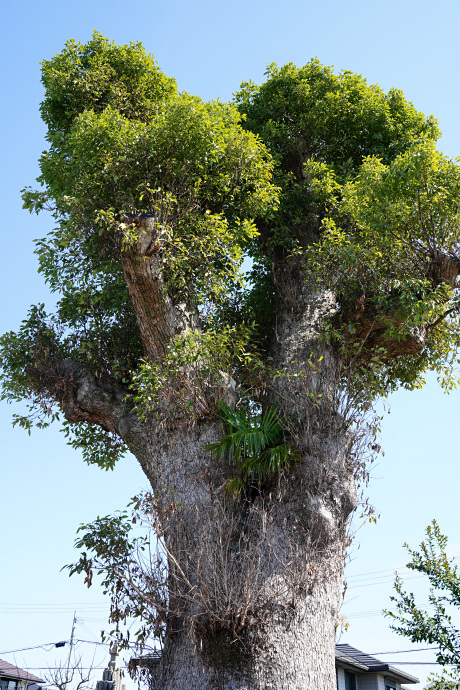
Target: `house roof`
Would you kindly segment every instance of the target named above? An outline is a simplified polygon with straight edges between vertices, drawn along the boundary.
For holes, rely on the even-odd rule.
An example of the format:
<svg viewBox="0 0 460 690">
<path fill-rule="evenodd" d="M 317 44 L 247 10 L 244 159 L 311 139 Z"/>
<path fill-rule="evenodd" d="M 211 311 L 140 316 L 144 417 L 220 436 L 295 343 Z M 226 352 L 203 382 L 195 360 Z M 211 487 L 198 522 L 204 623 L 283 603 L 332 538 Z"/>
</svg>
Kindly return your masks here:
<svg viewBox="0 0 460 690">
<path fill-rule="evenodd" d="M 387 673 L 400 682 L 411 683 L 419 683 L 418 679 L 393 667 L 379 659 L 363 652 L 347 644 L 336 644 L 336 664 L 345 668 L 350 668 L 359 672 Z"/>
<path fill-rule="evenodd" d="M 26 680 L 32 683 L 44 683 L 45 681 L 32 674 L 5 661 L 0 658 L 0 677 L 11 679 L 20 680 Z"/>
</svg>

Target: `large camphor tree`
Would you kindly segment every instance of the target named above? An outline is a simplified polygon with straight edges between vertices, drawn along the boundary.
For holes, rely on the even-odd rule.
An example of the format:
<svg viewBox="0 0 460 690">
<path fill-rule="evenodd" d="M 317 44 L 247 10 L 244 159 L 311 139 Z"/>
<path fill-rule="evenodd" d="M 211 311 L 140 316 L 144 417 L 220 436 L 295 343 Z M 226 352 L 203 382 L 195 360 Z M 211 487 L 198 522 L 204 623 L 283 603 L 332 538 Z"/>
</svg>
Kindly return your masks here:
<svg viewBox="0 0 460 690">
<path fill-rule="evenodd" d="M 26 209 L 51 212 L 55 227 L 37 246 L 41 274 L 58 297 L 55 314 L 47 314 L 43 305 L 34 306 L 17 333 L 7 333 L 1 340 L 3 396 L 12 401 L 28 399 L 31 414 L 15 418 L 26 429 L 59 418 L 71 443 L 88 461 L 109 469 L 128 448 L 138 459 L 153 490 L 137 504 L 148 504 L 166 562 L 165 579 L 158 584 L 165 562 L 140 573 L 126 555 L 129 550 L 122 520 L 101 522 L 80 541 L 87 548 L 79 564 L 90 584 L 93 564 L 103 561 L 117 609 L 130 586 L 131 604 L 124 612 L 153 618 L 165 641 L 161 662 L 152 673 L 151 686 L 164 689 L 269 688 L 332 690 L 335 686 L 334 645 L 349 517 L 357 505 L 357 485 L 366 481 L 366 462 L 377 449 L 372 402 L 398 387 L 418 388 L 427 369 L 436 369 L 445 386 L 452 386 L 459 334 L 457 295 L 460 180 L 458 165 L 436 151 L 437 122 L 419 113 L 397 89 L 386 93 L 349 71 L 337 75 L 314 59 L 303 68 L 270 66 L 263 86 L 244 83 L 232 104 L 204 101 L 178 90 L 140 45 L 117 46 L 97 34 L 85 45 L 70 41 L 60 54 L 42 64 L 45 95 L 41 108 L 49 146 L 40 159 L 40 189 L 23 191 Z"/>
</svg>

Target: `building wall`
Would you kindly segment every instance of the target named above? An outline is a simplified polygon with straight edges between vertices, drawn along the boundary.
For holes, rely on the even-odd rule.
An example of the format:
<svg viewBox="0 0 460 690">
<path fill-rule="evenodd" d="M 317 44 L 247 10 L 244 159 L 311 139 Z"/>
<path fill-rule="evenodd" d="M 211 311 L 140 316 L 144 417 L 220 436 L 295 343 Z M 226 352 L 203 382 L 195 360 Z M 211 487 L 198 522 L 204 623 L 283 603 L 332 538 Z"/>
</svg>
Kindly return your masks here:
<svg viewBox="0 0 460 690">
<path fill-rule="evenodd" d="M 380 674 L 377 674 L 378 682 L 378 686 L 376 686 L 377 690 L 385 690 L 385 676 Z M 396 681 L 395 680 L 396 690 L 401 690 L 401 684 Z"/>
<path fill-rule="evenodd" d="M 11 679 L 0 675 L 0 681 L 2 681 L 1 686 L 5 686 L 7 688 L 11 688 L 11 689 L 15 688 L 17 690 L 26 690 L 28 684 L 30 684 L 30 681 Z"/>
<path fill-rule="evenodd" d="M 357 684 L 358 690 L 381 690 L 381 689 L 378 683 L 378 679 L 377 674 L 357 674 Z"/>
<path fill-rule="evenodd" d="M 345 676 L 344 669 L 341 668 L 337 668 L 337 690 L 345 690 Z"/>
<path fill-rule="evenodd" d="M 364 674 L 357 673 L 356 676 L 357 686 L 357 690 L 385 690 L 385 679 L 384 675 L 373 673 L 362 673 Z M 345 681 L 345 671 L 341 668 L 337 668 L 337 690 L 346 690 Z M 396 690 L 401 690 L 401 685 L 396 681 Z"/>
</svg>

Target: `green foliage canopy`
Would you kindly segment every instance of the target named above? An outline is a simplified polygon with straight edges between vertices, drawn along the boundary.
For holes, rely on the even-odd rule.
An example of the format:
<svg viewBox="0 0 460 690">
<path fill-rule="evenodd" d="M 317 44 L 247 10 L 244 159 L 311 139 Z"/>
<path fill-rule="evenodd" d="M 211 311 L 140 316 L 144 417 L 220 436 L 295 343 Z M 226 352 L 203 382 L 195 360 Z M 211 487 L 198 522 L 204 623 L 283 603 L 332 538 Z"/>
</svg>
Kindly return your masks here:
<svg viewBox="0 0 460 690">
<path fill-rule="evenodd" d="M 24 190 L 24 206 L 31 211 L 51 210 L 57 227 L 36 245 L 41 271 L 52 290 L 61 293 L 56 314 L 48 317 L 43 308 L 34 308 L 18 334 L 8 334 L 3 341 L 4 384 L 5 398 L 14 399 L 29 397 L 32 386 L 32 406 L 41 414 L 40 425 L 51 409 L 52 399 L 23 373 L 26 367 L 53 356 L 84 362 L 95 372 L 106 373 L 122 382 L 129 383 L 143 353 L 136 321 L 121 267 L 122 252 L 137 240 L 131 218 L 145 213 L 156 216 L 162 268 L 171 294 L 209 311 L 240 279 L 240 268 L 244 247 L 257 233 L 251 220 L 277 202 L 270 157 L 257 137 L 241 128 L 241 117 L 235 106 L 216 102 L 207 103 L 187 94 L 177 94 L 174 81 L 165 77 L 139 43 L 119 47 L 96 33 L 92 40 L 83 46 L 70 40 L 62 53 L 43 63 L 43 81 L 46 91 L 41 111 L 48 128 L 49 149 L 40 158 L 40 191 Z M 85 448 L 87 432 L 75 427 Z M 29 420 L 22 416 L 20 423 L 30 429 Z"/>
<path fill-rule="evenodd" d="M 440 135 L 435 118 L 426 118 L 408 102 L 401 91 L 393 89 L 386 95 L 377 85 L 369 86 L 363 77 L 348 71 L 336 75 L 331 68 L 322 65 L 316 58 L 300 69 L 291 63 L 281 67 L 271 64 L 266 71 L 267 81 L 259 87 L 251 82 L 243 83 L 236 97 L 240 110 L 245 116 L 245 126 L 260 136 L 276 160 L 276 180 L 283 190 L 278 216 L 270 221 L 267 241 L 275 247 L 282 239 L 288 248 L 295 239 L 305 243 L 305 232 L 310 236 L 316 231 L 329 203 L 333 201 L 342 184 L 356 176 L 365 157 L 375 156 L 387 164 L 419 137 L 427 137 L 434 140 Z M 331 184 L 332 175 L 336 184 Z"/>
<path fill-rule="evenodd" d="M 53 394 L 29 374 L 34 367 L 44 369 L 54 361 L 76 361 L 98 376 L 106 375 L 122 386 L 136 385 L 136 404 L 174 369 L 179 361 L 201 367 L 198 377 L 213 364 L 193 354 L 208 331 L 207 351 L 216 353 L 215 371 L 229 363 L 221 381 L 242 374 L 241 360 L 270 356 L 275 316 L 286 309 L 296 312 L 296 299 L 286 306 L 283 295 L 289 283 L 299 295 L 307 282 L 312 290 L 331 290 L 336 296 L 337 318 L 325 326 L 325 335 L 352 365 L 352 375 L 371 398 L 399 386 L 421 386 L 426 367 L 452 371 L 459 341 L 456 287 L 457 274 L 459 173 L 457 163 L 444 158 L 433 146 L 440 133 L 436 121 L 418 112 L 397 89 L 386 93 L 352 72 L 337 74 L 314 59 L 303 67 L 269 65 L 265 84 L 243 83 L 234 103 L 207 102 L 178 90 L 139 43 L 120 47 L 96 33 L 85 46 L 70 40 L 61 53 L 42 63 L 45 95 L 41 108 L 49 146 L 40 159 L 39 190 L 24 189 L 24 206 L 32 212 L 51 211 L 56 227 L 36 245 L 41 274 L 59 298 L 55 315 L 47 315 L 43 306 L 33 307 L 18 333 L 5 334 L 1 340 L 3 397 L 12 400 L 30 399 L 32 415 L 17 418 L 29 430 L 35 415 L 42 426 L 55 414 Z M 147 362 L 123 270 L 123 257 L 139 240 L 135 219 L 145 214 L 155 219 L 158 263 L 170 298 L 197 311 L 200 330 L 171 342 L 164 362 Z M 87 459 L 110 467 L 121 448 L 105 434 L 74 423 L 66 426 L 72 443 L 85 449 Z M 244 286 L 240 270 L 244 254 L 253 258 L 249 284 Z M 414 328 L 422 344 L 412 352 L 392 347 L 394 343 L 414 340 Z M 244 355 L 235 356 L 227 346 L 230 332 L 236 343 L 244 343 Z M 369 333 L 379 330 L 379 337 L 372 346 Z M 192 349 L 183 354 L 184 342 Z"/>
<path fill-rule="evenodd" d="M 425 369 L 436 369 L 446 389 L 456 384 L 454 372 L 459 338 L 456 292 L 458 233 L 459 166 L 434 149 L 440 132 L 436 120 L 417 111 L 397 89 L 385 93 L 356 74 L 345 71 L 337 75 L 314 59 L 304 67 L 269 65 L 265 84 L 244 83 L 236 99 L 245 117 L 245 126 L 260 135 L 275 159 L 275 180 L 282 190 L 278 211 L 258 224 L 264 255 L 256 262 L 255 274 L 260 278 L 267 269 L 266 255 L 273 261 L 297 261 L 313 286 L 333 290 L 337 297 L 337 322 L 328 326 L 329 334 L 355 364 L 353 377 L 373 395 L 388 393 L 401 385 L 410 388 L 422 386 Z M 417 352 L 393 356 L 391 344 L 413 338 L 415 328 L 423 332 L 424 346 Z M 453 276 L 436 276 L 436 263 L 441 263 L 440 255 L 453 257 Z M 373 342 L 372 335 L 378 330 L 381 336 Z"/>
<path fill-rule="evenodd" d="M 381 158 L 366 157 L 357 176 L 342 188 L 342 198 L 331 215 L 323 220 L 321 240 L 310 249 L 310 269 L 315 279 L 334 286 L 341 306 L 341 322 L 353 334 L 359 325 L 360 311 L 368 310 L 375 321 L 381 320 L 385 326 L 385 338 L 401 340 L 410 336 L 414 328 L 424 328 L 425 346 L 421 352 L 411 356 L 397 358 L 379 370 L 381 390 L 392 389 L 402 384 L 409 388 L 421 385 L 425 368 L 435 369 L 448 390 L 455 382 L 455 368 L 460 335 L 458 318 L 457 269 L 460 186 L 460 170 L 457 163 L 437 152 L 434 141 L 422 139 L 413 143 L 406 152 L 397 156 L 391 164 L 384 164 Z M 447 267 L 443 276 L 440 267 L 445 259 L 450 260 L 451 276 Z"/>
</svg>

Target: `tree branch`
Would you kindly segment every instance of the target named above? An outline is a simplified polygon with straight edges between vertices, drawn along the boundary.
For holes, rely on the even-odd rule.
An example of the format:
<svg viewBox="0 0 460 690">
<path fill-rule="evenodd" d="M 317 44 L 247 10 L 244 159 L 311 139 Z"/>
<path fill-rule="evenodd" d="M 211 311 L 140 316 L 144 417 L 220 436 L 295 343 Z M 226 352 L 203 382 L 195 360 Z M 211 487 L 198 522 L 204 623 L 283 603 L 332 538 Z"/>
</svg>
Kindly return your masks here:
<svg viewBox="0 0 460 690">
<path fill-rule="evenodd" d="M 160 253 L 162 248 L 155 216 L 144 215 L 131 221 L 136 223 L 140 232 L 137 240 L 123 249 L 121 255 L 124 274 L 138 323 L 141 337 L 147 356 L 154 361 L 160 359 L 165 352 L 168 344 L 174 336 L 188 328 L 197 329 L 198 319 L 196 309 L 184 304 L 174 304 L 168 292 L 162 271 L 162 265 Z"/>
<path fill-rule="evenodd" d="M 103 430 L 120 434 L 119 427 L 122 419 L 132 415 L 132 404 L 129 400 L 129 391 L 107 375 L 95 376 L 88 367 L 74 360 L 51 360 L 48 366 L 42 363 L 38 367 L 27 366 L 26 371 L 27 375 L 52 397 L 61 407 L 66 418 L 70 422 L 86 422 L 92 424 L 98 424 Z"/>
</svg>

